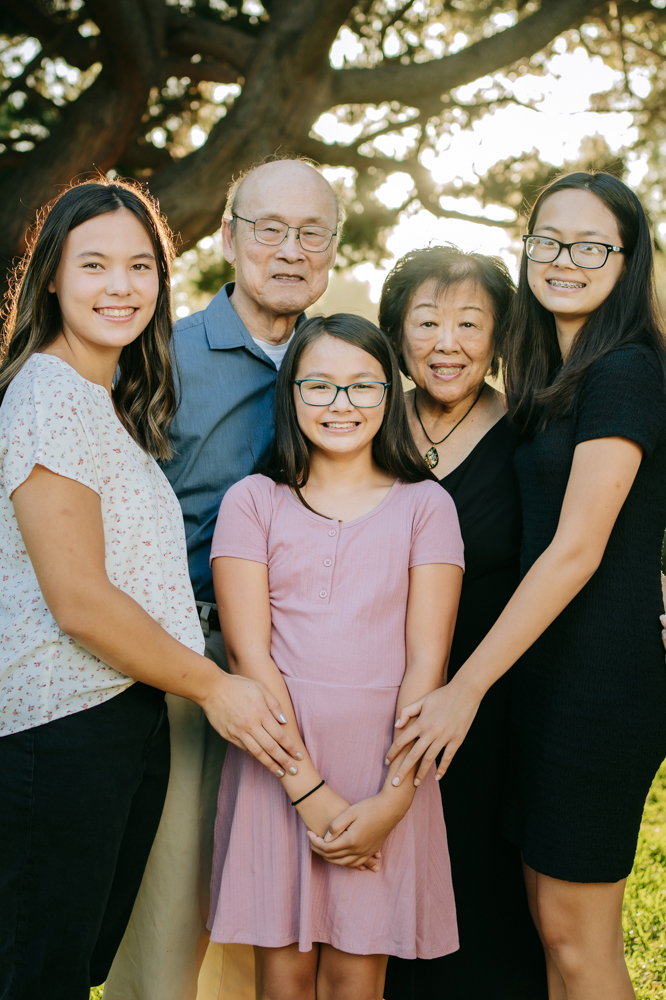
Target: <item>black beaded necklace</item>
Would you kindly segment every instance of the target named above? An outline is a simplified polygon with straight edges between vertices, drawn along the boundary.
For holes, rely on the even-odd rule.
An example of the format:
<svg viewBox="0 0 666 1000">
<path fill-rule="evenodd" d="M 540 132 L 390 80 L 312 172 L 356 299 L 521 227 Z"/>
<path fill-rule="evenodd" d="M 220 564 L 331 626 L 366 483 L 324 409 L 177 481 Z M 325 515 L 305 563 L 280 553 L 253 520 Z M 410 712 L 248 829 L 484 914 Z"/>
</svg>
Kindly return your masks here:
<svg viewBox="0 0 666 1000">
<path fill-rule="evenodd" d="M 417 418 L 425 436 L 432 446 L 426 453 L 424 457 L 427 467 L 432 470 L 438 465 L 439 459 L 439 455 L 435 446 L 443 443 L 463 421 L 469 414 L 476 405 L 480 398 L 485 387 L 484 381 L 476 398 L 468 410 L 443 438 L 439 441 L 433 441 L 428 434 L 419 415 L 416 399 L 416 391 L 414 395 L 414 407 Z"/>
</svg>

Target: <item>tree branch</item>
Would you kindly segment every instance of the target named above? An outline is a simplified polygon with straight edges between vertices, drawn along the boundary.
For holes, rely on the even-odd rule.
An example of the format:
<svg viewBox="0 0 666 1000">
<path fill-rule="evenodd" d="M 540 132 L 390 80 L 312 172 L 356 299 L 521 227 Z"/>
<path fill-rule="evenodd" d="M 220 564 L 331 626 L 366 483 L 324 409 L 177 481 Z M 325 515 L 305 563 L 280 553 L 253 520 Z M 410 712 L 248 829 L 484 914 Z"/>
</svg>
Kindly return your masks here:
<svg viewBox="0 0 666 1000">
<path fill-rule="evenodd" d="M 170 59 L 165 62 L 162 75 L 164 80 L 172 76 L 179 78 L 187 77 L 194 83 L 205 81 L 220 83 L 236 83 L 243 77 L 235 67 L 223 62 L 204 60 L 194 63 L 184 57 L 179 59 Z"/>
<path fill-rule="evenodd" d="M 224 24 L 197 17 L 189 17 L 171 10 L 167 14 L 167 45 L 170 52 L 191 56 L 197 54 L 210 57 L 216 61 L 230 65 L 242 73 L 256 46 L 256 42 L 247 34 Z"/>
<path fill-rule="evenodd" d="M 161 65 L 158 31 L 154 22 L 155 8 L 152 0 L 87 0 L 86 10 L 98 25 L 103 36 L 106 54 L 103 68 L 93 84 L 75 100 L 63 108 L 60 122 L 55 126 L 50 136 L 25 156 L 23 168 L 10 174 L 2 184 L 2 200 L 22 206 L 11 218 L 2 235 L 2 245 L 21 249 L 26 227 L 34 218 L 34 210 L 57 192 L 57 186 L 69 183 L 71 179 L 95 168 L 105 171 L 120 161 L 125 150 L 137 135 L 152 86 L 159 82 Z"/>
<path fill-rule="evenodd" d="M 517 219 L 512 221 L 490 219 L 483 216 L 470 215 L 453 210 L 445 209 L 437 202 L 424 204 L 419 197 L 419 202 L 424 209 L 437 217 L 458 220 L 483 225 L 501 228 L 507 230 L 515 230 L 520 224 Z"/>
<path fill-rule="evenodd" d="M 475 43 L 455 54 L 417 64 L 354 68 L 332 71 L 332 104 L 380 103 L 395 100 L 434 113 L 441 105 L 440 95 L 534 54 L 545 47 L 558 35 L 575 26 L 588 14 L 601 5 L 598 0 L 543 0 L 541 8 L 513 26 Z"/>
</svg>

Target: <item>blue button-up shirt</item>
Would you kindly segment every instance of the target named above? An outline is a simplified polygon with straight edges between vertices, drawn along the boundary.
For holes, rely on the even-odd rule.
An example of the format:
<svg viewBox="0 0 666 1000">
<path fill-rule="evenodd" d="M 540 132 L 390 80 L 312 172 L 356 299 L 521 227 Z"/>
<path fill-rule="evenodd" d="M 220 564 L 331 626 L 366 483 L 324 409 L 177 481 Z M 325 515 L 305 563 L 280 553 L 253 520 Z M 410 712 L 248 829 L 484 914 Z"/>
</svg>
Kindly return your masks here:
<svg viewBox="0 0 666 1000">
<path fill-rule="evenodd" d="M 255 464 L 267 458 L 274 434 L 273 401 L 277 371 L 274 364 L 253 341 L 247 329 L 229 301 L 234 283 L 225 285 L 204 310 L 177 322 L 174 333 L 174 351 L 181 379 L 180 403 L 170 430 L 174 456 L 162 466 L 180 502 L 183 511 L 187 541 L 190 574 L 197 601 L 215 602 L 209 559 L 212 536 L 221 500 L 229 487 L 253 471 Z"/>
</svg>

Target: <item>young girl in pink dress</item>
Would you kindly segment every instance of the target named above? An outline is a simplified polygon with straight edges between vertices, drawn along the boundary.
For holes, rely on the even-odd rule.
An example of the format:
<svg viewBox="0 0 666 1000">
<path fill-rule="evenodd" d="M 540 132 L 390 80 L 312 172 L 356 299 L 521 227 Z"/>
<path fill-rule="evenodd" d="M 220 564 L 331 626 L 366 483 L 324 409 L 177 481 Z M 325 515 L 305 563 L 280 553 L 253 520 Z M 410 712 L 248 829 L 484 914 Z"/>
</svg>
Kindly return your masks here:
<svg viewBox="0 0 666 1000">
<path fill-rule="evenodd" d="M 398 366 L 384 335 L 364 318 L 340 314 L 306 321 L 295 334 L 279 373 L 276 396 L 276 443 L 269 475 L 250 475 L 229 490 L 222 504 L 211 551 L 216 594 L 230 669 L 264 684 L 287 709 L 287 729 L 300 748 L 299 766 L 272 774 L 248 754 L 229 745 L 218 800 L 210 925 L 212 940 L 255 945 L 258 1000 L 348 999 L 381 1000 L 387 956 L 433 958 L 457 950 L 458 943 L 445 828 L 433 771 L 417 789 L 412 782 L 392 783 L 400 761 L 388 767 L 385 758 L 399 709 L 434 689 L 443 681 L 464 569 L 463 548 L 454 502 L 432 478 L 413 446 L 406 419 Z M 329 862 L 315 853 L 323 839 L 339 838 L 339 848 Z"/>
</svg>

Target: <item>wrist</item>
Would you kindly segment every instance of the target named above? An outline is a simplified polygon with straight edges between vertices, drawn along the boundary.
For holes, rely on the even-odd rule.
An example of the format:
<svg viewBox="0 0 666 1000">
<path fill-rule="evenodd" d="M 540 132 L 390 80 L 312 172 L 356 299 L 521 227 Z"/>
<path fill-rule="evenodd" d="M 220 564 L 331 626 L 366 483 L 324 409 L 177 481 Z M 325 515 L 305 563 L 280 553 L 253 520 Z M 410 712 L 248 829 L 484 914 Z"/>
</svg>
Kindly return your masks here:
<svg viewBox="0 0 666 1000">
<path fill-rule="evenodd" d="M 445 686 L 445 688 L 452 688 L 459 691 L 470 700 L 480 703 L 487 691 L 487 686 L 479 676 L 475 668 L 469 660 L 463 666 Z"/>
<path fill-rule="evenodd" d="M 204 656 L 199 656 L 200 662 L 187 678 L 187 689 L 183 694 L 205 711 L 206 706 L 216 694 L 221 694 L 224 698 L 224 693 L 232 679 L 226 672 L 218 667 L 215 663 Z"/>
<path fill-rule="evenodd" d="M 402 782 L 400 786 L 394 786 L 387 782 L 375 797 L 378 807 L 385 817 L 396 822 L 400 820 L 408 811 L 413 797 L 413 793 L 411 783 Z M 407 798 L 401 793 L 404 787 L 408 788 L 412 794 Z"/>
</svg>

